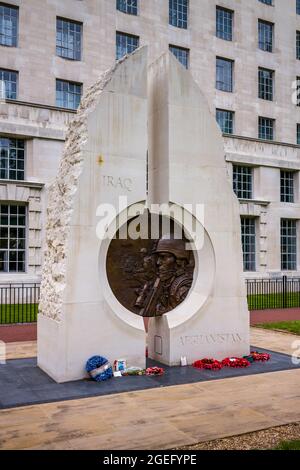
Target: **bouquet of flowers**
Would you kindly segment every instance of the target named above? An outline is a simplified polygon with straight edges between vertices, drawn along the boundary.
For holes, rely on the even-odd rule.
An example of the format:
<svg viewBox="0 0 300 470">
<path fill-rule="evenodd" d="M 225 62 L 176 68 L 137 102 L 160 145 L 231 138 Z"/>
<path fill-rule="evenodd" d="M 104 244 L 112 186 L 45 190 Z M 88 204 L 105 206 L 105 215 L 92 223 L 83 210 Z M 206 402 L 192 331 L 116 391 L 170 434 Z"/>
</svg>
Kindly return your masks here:
<svg viewBox="0 0 300 470">
<path fill-rule="evenodd" d="M 198 369 L 215 370 L 219 370 L 223 368 L 222 363 L 216 360 L 217 359 L 212 359 L 204 358 L 204 359 L 197 361 L 193 363 L 193 367 Z"/>
</svg>

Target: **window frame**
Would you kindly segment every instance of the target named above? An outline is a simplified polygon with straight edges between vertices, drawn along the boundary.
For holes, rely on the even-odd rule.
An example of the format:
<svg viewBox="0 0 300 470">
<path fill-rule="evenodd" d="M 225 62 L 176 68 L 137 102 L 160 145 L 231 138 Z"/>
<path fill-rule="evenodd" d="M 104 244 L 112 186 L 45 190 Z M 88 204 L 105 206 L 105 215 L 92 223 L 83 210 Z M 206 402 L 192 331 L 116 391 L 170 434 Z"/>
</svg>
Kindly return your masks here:
<svg viewBox="0 0 300 470">
<path fill-rule="evenodd" d="M 1 223 L 1 214 L 0 217 L 0 236 L 1 234 L 1 229 L 7 228 L 8 237 L 1 237 L 0 241 L 7 239 L 7 248 L 0 248 L 0 253 L 5 252 L 8 254 L 6 263 L 8 264 L 7 270 L 0 270 L 0 275 L 15 274 L 27 274 L 28 252 L 28 232 L 29 234 L 28 225 L 29 221 L 28 212 L 28 205 L 24 203 L 16 202 L 12 202 L 0 201 L 0 206 L 4 206 L 8 206 L 8 224 L 6 225 Z M 10 222 L 11 211 L 11 207 L 24 208 L 24 214 L 19 214 L 19 209 L 17 209 L 17 217 L 21 216 L 20 215 L 25 217 L 25 224 L 21 225 L 18 223 L 13 225 Z M 10 261 L 10 252 L 17 252 L 15 253 L 24 252 L 24 258 L 22 262 L 16 261 L 16 269 L 19 263 L 23 263 L 23 268 L 21 271 L 20 269 L 12 270 L 10 266 L 14 261 Z M 10 240 L 17 240 L 15 241 L 24 240 L 24 248 L 21 249 L 17 248 L 10 248 Z M 12 229 L 14 228 L 18 231 L 19 229 L 24 230 L 24 237 L 11 237 L 10 234 Z M 1 207 L 0 208 L 0 215 L 1 213 Z M 19 222 L 19 218 L 16 219 Z"/>
<path fill-rule="evenodd" d="M 0 68 L 0 99 L 17 101 L 19 97 L 19 72 L 15 70 Z M 5 83 L 5 80 L 1 80 L 1 75 L 2 71 L 4 73 L 15 74 L 16 76 L 16 96 L 15 98 L 7 97 L 6 94 L 6 87 L 5 90 L 5 96 L 6 97 L 2 98 L 2 92 L 1 81 Z M 11 80 L 10 83 L 13 83 Z"/>
<path fill-rule="evenodd" d="M 169 44 L 169 49 L 170 51 L 179 62 L 182 66 L 188 70 L 190 67 L 190 49 L 182 47 L 183 46 L 177 46 L 173 44 Z M 174 53 L 175 50 L 178 51 L 186 52 L 187 54 L 186 56 L 187 60 L 185 65 Z"/>
<path fill-rule="evenodd" d="M 58 78 L 56 78 L 56 107 L 57 107 L 61 109 L 66 109 L 76 111 L 80 105 L 80 102 L 82 98 L 83 92 L 83 84 L 79 82 L 76 82 Z M 65 83 L 69 85 L 81 86 L 80 87 L 81 92 L 80 97 L 80 99 L 77 108 L 72 107 L 68 107 L 60 106 L 58 103 L 58 99 L 57 95 L 58 91 L 61 91 L 64 92 L 64 90 L 59 90 L 57 88 L 57 86 L 59 82 L 63 84 Z M 71 93 L 74 95 L 79 95 L 76 93 Z M 68 93 L 69 94 L 70 94 L 69 90 Z"/>
<path fill-rule="evenodd" d="M 276 129 L 276 120 L 273 118 L 265 117 L 263 116 L 259 116 L 258 119 L 258 137 L 261 141 L 262 140 L 270 142 L 275 141 Z M 261 137 L 261 126 L 260 124 L 262 119 L 267 120 L 268 120 L 273 123 L 272 128 L 270 126 L 269 129 L 272 129 L 272 138 L 270 139 L 266 137 Z M 265 130 L 265 134 L 267 133 Z"/>
<path fill-rule="evenodd" d="M 275 89 L 275 71 L 273 70 L 262 67 L 258 67 L 258 95 L 259 99 L 262 99 L 266 101 L 274 101 Z M 266 72 L 270 73 L 272 79 L 268 78 L 264 78 L 264 81 L 261 81 L 261 74 L 263 73 Z M 271 84 L 271 94 L 268 90 L 268 87 L 270 87 L 268 80 L 270 80 Z"/>
<path fill-rule="evenodd" d="M 122 59 L 126 55 L 133 53 L 136 49 L 140 47 L 140 36 L 135 35 L 130 33 L 126 33 L 121 31 L 116 31 L 116 59 L 117 61 Z M 123 37 L 135 39 L 137 40 L 137 44 L 135 48 L 132 49 L 132 51 L 128 51 L 127 49 L 126 53 L 120 56 L 118 54 L 118 37 Z"/>
<path fill-rule="evenodd" d="M 243 266 L 244 272 L 257 272 L 257 221 L 255 217 L 241 216 L 241 237 L 242 241 L 243 261 Z M 246 221 L 251 222 L 252 227 L 248 226 L 248 233 L 246 233 L 244 222 Z M 252 237 L 252 243 L 251 241 L 246 244 L 245 237 Z M 254 248 L 252 251 L 248 250 L 247 252 L 245 249 L 246 245 Z M 254 232 L 250 233 L 250 232 L 254 227 Z M 253 242 L 254 239 L 254 244 Z"/>
<path fill-rule="evenodd" d="M 188 0 L 169 0 L 169 25 L 174 27 L 176 28 L 183 29 L 187 30 L 189 27 L 189 19 L 190 5 L 190 1 Z M 180 20 L 178 17 L 179 10 L 178 9 L 178 2 L 186 2 L 186 20 L 182 19 Z M 177 2 L 177 8 L 175 12 L 175 8 L 172 4 L 176 2 Z M 177 20 L 173 22 L 173 19 L 175 15 Z M 183 10 L 182 15 L 184 15 L 184 11 Z M 180 22 L 181 20 L 181 25 L 179 24 Z M 183 8 L 185 8 L 184 5 Z"/>
<path fill-rule="evenodd" d="M 295 204 L 295 198 L 296 194 L 295 189 L 295 182 L 296 184 L 295 177 L 295 171 L 285 170 L 280 170 L 280 199 L 281 203 Z M 289 192 L 289 184 L 288 184 L 291 180 L 292 182 L 291 188 L 292 188 L 291 192 Z M 287 176 L 289 175 L 290 177 Z"/>
<path fill-rule="evenodd" d="M 269 21 L 258 19 L 258 49 L 264 52 L 273 53 L 274 53 L 275 45 L 274 43 L 275 39 L 275 24 Z M 261 31 L 260 26 L 262 26 L 262 25 L 271 27 L 271 33 L 272 42 L 268 44 L 271 44 L 271 48 L 267 48 L 268 41 L 266 41 L 266 33 L 264 33 L 264 40 L 262 43 L 261 38 Z M 261 46 L 263 44 L 267 46 L 261 47 Z"/>
<path fill-rule="evenodd" d="M 253 200 L 254 188 L 254 171 L 253 167 L 239 164 L 233 164 L 233 190 L 238 199 L 243 200 Z M 245 170 L 248 170 L 248 175 L 247 173 Z M 236 173 L 239 169 L 239 173 Z M 238 187 L 239 184 L 241 188 Z"/>
<path fill-rule="evenodd" d="M 216 121 L 220 128 L 222 133 L 226 135 L 234 135 L 235 123 L 235 112 L 231 110 L 222 109 L 220 108 L 216 108 Z M 218 114 L 223 114 L 224 116 L 224 113 L 231 114 L 232 120 L 231 118 L 232 128 L 232 132 L 226 132 L 222 126 L 221 126 L 219 121 L 218 118 Z"/>
<path fill-rule="evenodd" d="M 223 40 L 230 42 L 234 41 L 234 10 L 232 10 L 228 8 L 217 5 L 216 8 L 216 37 Z M 219 32 L 218 25 L 218 14 L 219 12 L 228 13 L 231 15 L 231 31 L 230 38 L 224 37 L 225 36 L 217 33 Z M 225 23 L 224 20 L 223 23 Z"/>
<path fill-rule="evenodd" d="M 66 18 L 58 16 L 56 18 L 56 56 L 61 58 L 64 59 L 76 62 L 81 62 L 83 57 L 83 23 L 79 21 L 73 20 Z M 69 41 L 70 33 L 69 26 L 72 24 L 79 26 L 80 26 L 80 45 L 79 58 L 76 58 L 76 52 L 77 54 L 76 48 L 73 49 L 74 55 L 73 57 L 66 56 L 59 53 L 58 54 L 58 49 L 62 49 L 60 50 L 66 49 L 67 51 L 71 50 L 68 46 L 68 48 L 63 47 L 63 41 L 61 41 L 61 45 L 59 47 L 58 42 L 58 22 L 60 21 L 68 24 L 68 44 L 69 46 Z M 61 30 L 61 34 L 63 35 L 63 33 Z M 75 34 L 79 34 L 76 31 Z M 76 40 L 75 38 L 75 42 L 76 44 Z"/>
<path fill-rule="evenodd" d="M 298 244 L 297 240 L 298 230 L 298 220 L 296 219 L 281 218 L 280 223 L 280 238 L 281 260 L 281 271 L 297 271 L 298 265 Z M 295 232 L 293 235 L 289 234 L 283 234 L 283 230 L 294 230 L 295 228 Z M 288 240 L 293 239 L 296 243 L 286 243 L 286 241 L 284 246 L 283 242 L 284 237 Z M 291 226 L 283 228 L 283 222 L 289 222 Z M 291 246 L 295 250 L 288 250 Z M 287 257 L 287 260 L 284 260 L 284 257 Z M 294 257 L 293 259 L 289 259 L 289 257 Z M 283 250 L 285 245 L 286 251 Z"/>
<path fill-rule="evenodd" d="M 233 93 L 234 91 L 234 68 L 235 62 L 234 60 L 218 56 L 216 58 L 216 89 L 227 93 Z M 218 66 L 218 61 L 222 61 L 225 63 L 231 64 L 231 69 L 230 67 L 231 73 L 230 86 L 227 88 L 222 88 L 217 85 L 220 83 L 225 83 L 227 82 L 218 80 L 218 69 L 220 69 L 220 66 Z M 223 78 L 225 76 L 224 72 L 223 74 Z"/>
<path fill-rule="evenodd" d="M 7 47 L 13 47 L 17 48 L 19 44 L 19 7 L 18 5 L 14 5 L 8 4 L 4 2 L 0 2 L 0 8 L 1 6 L 4 8 L 8 8 L 12 10 L 15 10 L 17 14 L 16 15 L 16 40 L 15 44 L 10 44 L 12 45 L 6 44 L 4 44 L 0 42 L 0 46 Z M 1 38 L 1 34 L 0 36 Z"/>
<path fill-rule="evenodd" d="M 122 13 L 134 16 L 138 16 L 139 14 L 139 0 L 135 0 L 136 2 L 136 13 L 131 13 L 133 12 L 128 11 L 128 0 L 121 0 L 116 0 L 116 10 Z M 125 1 L 126 3 L 126 9 L 122 9 L 119 5 L 123 1 L 123 2 Z"/>
<path fill-rule="evenodd" d="M 26 154 L 26 140 L 24 139 L 13 138 L 0 135 L 0 143 L 2 139 L 9 141 L 8 150 L 8 158 L 3 160 L 7 160 L 7 167 L 2 168 L 2 162 L 1 151 L 2 147 L 0 144 L 0 181 L 12 181 L 17 182 L 26 181 L 26 159 L 27 161 Z M 15 171 L 17 177 L 17 172 L 23 172 L 23 178 L 21 179 L 15 178 L 11 178 L 10 171 Z M 8 178 L 1 178 L 1 171 L 8 171 Z M 16 161 L 16 169 L 10 169 L 10 161 Z M 10 150 L 14 150 L 16 154 L 16 158 L 10 157 Z M 17 164 L 19 161 L 23 161 L 23 169 L 19 169 Z M 23 155 L 23 159 L 18 158 L 18 153 L 22 151 Z M 11 147 L 9 143 L 15 141 L 16 145 Z M 23 148 L 17 145 L 23 142 Z"/>
</svg>

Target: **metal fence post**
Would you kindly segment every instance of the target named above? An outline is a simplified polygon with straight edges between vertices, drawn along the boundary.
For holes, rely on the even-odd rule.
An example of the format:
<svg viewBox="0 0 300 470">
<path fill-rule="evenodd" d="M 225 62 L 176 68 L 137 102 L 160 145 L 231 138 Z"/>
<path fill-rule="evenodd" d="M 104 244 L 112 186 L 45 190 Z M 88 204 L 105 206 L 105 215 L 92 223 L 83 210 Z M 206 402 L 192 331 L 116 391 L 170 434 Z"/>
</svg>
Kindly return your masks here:
<svg viewBox="0 0 300 470">
<path fill-rule="evenodd" d="M 282 295 L 282 308 L 286 308 L 287 302 L 287 276 L 283 276 L 283 280 Z"/>
</svg>

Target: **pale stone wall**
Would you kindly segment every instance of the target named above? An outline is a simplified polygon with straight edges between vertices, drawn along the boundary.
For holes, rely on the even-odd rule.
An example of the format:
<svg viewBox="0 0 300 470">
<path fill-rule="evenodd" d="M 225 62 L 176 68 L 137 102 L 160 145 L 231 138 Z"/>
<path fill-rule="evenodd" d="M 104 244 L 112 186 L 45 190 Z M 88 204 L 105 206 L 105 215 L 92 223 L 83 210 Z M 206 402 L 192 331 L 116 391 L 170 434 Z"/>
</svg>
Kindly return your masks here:
<svg viewBox="0 0 300 470">
<path fill-rule="evenodd" d="M 300 219 L 300 191 L 298 183 L 296 205 L 280 204 L 279 186 L 280 168 L 300 170 L 300 151 L 296 144 L 296 124 L 300 122 L 300 110 L 292 102 L 292 83 L 300 73 L 300 62 L 296 60 L 296 30 L 300 30 L 300 15 L 296 15 L 295 0 L 276 0 L 273 6 L 265 5 L 257 0 L 190 0 L 189 28 L 185 31 L 168 25 L 168 0 L 140 0 L 138 17 L 116 11 L 116 0 L 7 0 L 20 8 L 19 41 L 17 49 L 0 46 L 0 67 L 19 71 L 19 103 L 0 103 L 0 134 L 22 137 L 27 140 L 26 152 L 27 168 L 26 181 L 39 183 L 46 187 L 54 180 L 62 152 L 66 128 L 74 116 L 73 112 L 62 111 L 55 108 L 55 79 L 59 78 L 83 83 L 83 91 L 96 82 L 100 75 L 114 64 L 116 30 L 140 36 L 140 45 L 149 44 L 149 62 L 153 61 L 172 44 L 190 49 L 190 71 L 207 98 L 210 109 L 214 113 L 216 108 L 235 110 L 235 133 L 244 139 L 224 138 L 229 172 L 232 162 L 249 164 L 255 166 L 255 198 L 259 201 L 249 204 L 243 203 L 241 207 L 242 215 L 256 210 L 260 231 L 258 242 L 258 275 L 280 270 L 280 234 L 278 230 L 278 217 L 290 217 Z M 58 16 L 83 22 L 83 48 L 82 61 L 75 62 L 57 57 L 55 49 L 56 20 Z M 225 93 L 215 89 L 215 72 L 216 56 L 235 60 L 234 83 L 234 93 Z M 216 4 L 234 10 L 234 41 L 230 42 L 219 39 L 215 34 L 215 10 Z M 258 66 L 269 68 L 275 71 L 275 98 L 272 103 L 257 98 Z M 257 24 L 258 18 L 275 23 L 275 47 L 273 54 L 261 51 L 257 47 Z M 277 145 L 257 141 L 258 115 L 276 119 L 275 140 L 289 145 Z M 37 281 L 41 267 L 38 263 L 42 259 L 39 254 L 35 260 Z M 41 203 L 43 208 L 47 205 L 45 188 L 41 193 Z M 32 272 L 30 264 L 27 275 L 22 275 L 22 279 L 31 278 Z M 41 226 L 45 227 L 45 209 L 41 214 Z M 15 275 L 0 275 L 0 279 L 15 279 Z M 300 255 L 298 270 L 296 274 L 300 275 Z M 261 201 L 270 203 L 261 205 Z"/>
</svg>

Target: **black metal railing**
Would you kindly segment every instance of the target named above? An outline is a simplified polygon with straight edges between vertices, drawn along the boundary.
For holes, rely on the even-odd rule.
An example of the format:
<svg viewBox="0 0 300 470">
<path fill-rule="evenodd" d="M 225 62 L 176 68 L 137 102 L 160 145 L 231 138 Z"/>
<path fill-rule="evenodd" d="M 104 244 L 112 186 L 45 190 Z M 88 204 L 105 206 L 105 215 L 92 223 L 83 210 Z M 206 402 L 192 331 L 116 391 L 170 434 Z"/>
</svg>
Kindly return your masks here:
<svg viewBox="0 0 300 470">
<path fill-rule="evenodd" d="M 249 310 L 280 309 L 289 308 L 300 308 L 300 278 L 289 278 L 285 276 L 282 277 L 273 279 L 246 279 L 247 291 Z"/>
<path fill-rule="evenodd" d="M 32 323 L 37 321 L 38 307 L 40 295 L 40 285 L 35 283 L 29 284 L 20 284 L 15 283 L 11 284 L 0 284 L 0 324 Z"/>
<path fill-rule="evenodd" d="M 249 310 L 256 310 L 290 308 L 300 308 L 300 278 L 289 278 L 285 276 L 280 278 L 270 279 L 247 279 L 246 282 Z M 0 324 L 32 323 L 37 321 L 39 299 L 40 299 L 40 284 L 35 283 L 29 284 L 22 283 L 22 284 L 13 283 L 11 284 L 0 284 Z"/>
</svg>

